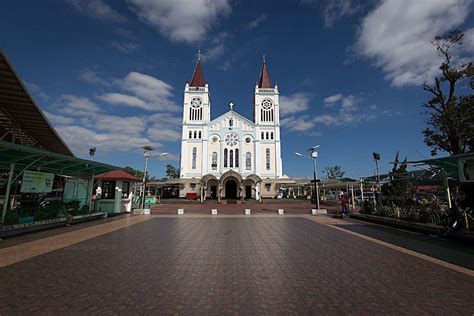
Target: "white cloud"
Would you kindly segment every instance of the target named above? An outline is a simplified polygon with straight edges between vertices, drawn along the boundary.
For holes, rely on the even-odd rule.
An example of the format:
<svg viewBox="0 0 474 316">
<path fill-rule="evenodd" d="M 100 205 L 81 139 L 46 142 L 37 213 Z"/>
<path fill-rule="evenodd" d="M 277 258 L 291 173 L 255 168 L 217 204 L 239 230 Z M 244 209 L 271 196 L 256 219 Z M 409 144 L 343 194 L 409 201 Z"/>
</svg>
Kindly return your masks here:
<svg viewBox="0 0 474 316">
<path fill-rule="evenodd" d="M 148 75 L 136 72 L 131 72 L 122 79 L 117 81 L 119 85 L 124 89 L 128 91 L 132 92 L 139 97 L 151 101 L 158 99 L 166 99 L 172 96 L 172 86 L 163 81 Z"/>
<path fill-rule="evenodd" d="M 305 93 L 299 92 L 292 95 L 286 96 L 280 96 L 280 114 L 283 116 L 289 115 L 297 112 L 301 112 L 306 110 L 309 108 L 310 96 Z"/>
<path fill-rule="evenodd" d="M 49 100 L 49 96 L 44 92 L 40 86 L 34 83 L 30 82 L 24 82 L 27 87 L 28 91 L 33 94 L 33 96 L 38 97 L 45 101 Z"/>
<path fill-rule="evenodd" d="M 345 16 L 349 16 L 359 11 L 361 7 L 358 1 L 350 0 L 330 0 L 327 4 L 324 10 L 324 25 L 328 28 L 334 26 L 335 22 L 339 20 Z"/>
<path fill-rule="evenodd" d="M 256 28 L 258 25 L 266 20 L 266 15 L 264 14 L 262 14 L 259 16 L 254 20 L 248 23 L 247 28 L 251 30 Z"/>
<path fill-rule="evenodd" d="M 220 16 L 225 16 L 231 12 L 231 7 L 228 0 L 196 0 L 192 1 L 184 0 L 163 0 L 159 1 L 151 0 L 128 0 L 129 5 L 136 13 L 138 17 L 156 28 L 163 34 L 173 40 L 191 43 L 203 40 L 206 34 L 215 23 Z"/>
<path fill-rule="evenodd" d="M 474 28 L 470 28 L 465 31 L 464 38 L 463 49 L 467 51 L 468 52 L 473 53 L 474 51 Z"/>
<path fill-rule="evenodd" d="M 314 127 L 315 129 L 316 123 L 310 116 L 311 115 L 304 115 L 299 117 L 293 116 L 286 117 L 281 119 L 281 124 L 288 130 L 298 132 L 311 132 Z"/>
<path fill-rule="evenodd" d="M 122 79 L 114 80 L 114 85 L 118 88 L 132 93 L 133 95 L 115 92 L 111 93 L 106 93 L 98 96 L 97 98 L 110 104 L 137 107 L 149 111 L 179 111 L 180 109 L 171 98 L 173 97 L 172 91 L 173 87 L 163 81 L 149 75 L 136 72 L 131 72 Z"/>
<path fill-rule="evenodd" d="M 140 45 L 136 43 L 132 42 L 123 42 L 113 41 L 112 40 L 111 45 L 119 51 L 126 54 L 130 54 L 134 52 L 140 48 Z"/>
<path fill-rule="evenodd" d="M 79 75 L 79 79 L 90 84 L 102 86 L 107 86 L 110 84 L 106 80 L 100 77 L 96 72 L 89 69 L 85 69 L 81 71 Z"/>
<path fill-rule="evenodd" d="M 153 110 L 146 102 L 134 96 L 126 95 L 118 93 L 106 93 L 104 94 L 97 97 L 97 98 L 106 102 L 110 104 L 117 105 L 122 105 L 141 108 L 147 110 Z"/>
<path fill-rule="evenodd" d="M 61 95 L 60 102 L 64 105 L 62 108 L 63 113 L 74 115 L 87 115 L 93 113 L 97 113 L 101 111 L 99 107 L 93 102 L 88 98 L 84 97 L 80 97 L 72 95 Z"/>
<path fill-rule="evenodd" d="M 220 32 L 209 41 L 209 46 L 210 48 L 206 51 L 202 52 L 201 57 L 202 60 L 206 61 L 210 61 L 216 59 L 220 57 L 224 54 L 226 48 L 225 45 L 226 41 L 229 36 L 229 34 L 225 32 Z"/>
<path fill-rule="evenodd" d="M 182 121 L 182 117 L 175 116 L 169 113 L 158 113 L 160 114 L 155 114 L 148 117 L 147 122 L 148 126 L 151 126 L 147 130 L 147 134 L 150 139 L 154 141 L 173 141 L 180 140 L 182 136 L 181 131 Z"/>
<path fill-rule="evenodd" d="M 65 0 L 70 4 L 78 11 L 81 13 L 100 20 L 114 22 L 125 22 L 126 18 L 119 13 L 119 12 L 115 10 L 109 5 L 102 0 Z"/>
<path fill-rule="evenodd" d="M 97 149 L 104 152 L 113 151 L 120 151 L 139 150 L 142 146 L 151 145 L 154 147 L 160 147 L 162 144 L 155 143 L 144 137 L 136 136 L 120 133 L 100 133 L 89 128 L 78 126 L 68 126 L 64 125 L 56 128 L 61 136 L 69 146 L 78 152 L 85 154 L 89 148 L 93 146 L 99 148 Z"/>
<path fill-rule="evenodd" d="M 147 134 L 150 139 L 154 141 L 175 141 L 180 140 L 182 135 L 180 131 L 166 128 L 163 128 L 159 126 L 155 126 L 148 129 Z"/>
<path fill-rule="evenodd" d="M 305 113 L 300 116 L 296 112 L 301 112 L 307 109 L 307 105 L 304 110 L 292 112 L 290 116 L 285 117 L 281 119 L 281 124 L 288 130 L 296 132 L 301 132 L 314 135 L 322 125 L 328 126 L 356 125 L 364 122 L 371 121 L 377 117 L 376 106 L 375 104 L 365 107 L 361 106 L 363 99 L 358 96 L 350 95 L 346 96 L 341 93 L 327 97 L 323 101 L 326 107 L 331 107 L 327 113 L 323 113 L 315 116 Z"/>
<path fill-rule="evenodd" d="M 74 122 L 74 119 L 70 117 L 68 117 L 61 115 L 54 114 L 47 111 L 43 111 L 43 112 L 51 122 L 55 125 L 61 125 L 70 124 Z"/>
<path fill-rule="evenodd" d="M 343 95 L 339 93 L 325 98 L 323 101 L 325 105 L 325 106 L 329 106 L 333 105 L 337 102 L 343 98 Z"/>
<path fill-rule="evenodd" d="M 375 61 L 375 65 L 383 70 L 388 80 L 395 86 L 418 85 L 431 78 L 438 72 L 438 68 L 441 62 L 434 46 L 430 43 L 433 38 L 461 25 L 466 20 L 471 8 L 472 0 L 436 0 L 424 1 L 402 0 L 384 0 L 363 19 L 355 47 L 358 53 Z"/>
</svg>

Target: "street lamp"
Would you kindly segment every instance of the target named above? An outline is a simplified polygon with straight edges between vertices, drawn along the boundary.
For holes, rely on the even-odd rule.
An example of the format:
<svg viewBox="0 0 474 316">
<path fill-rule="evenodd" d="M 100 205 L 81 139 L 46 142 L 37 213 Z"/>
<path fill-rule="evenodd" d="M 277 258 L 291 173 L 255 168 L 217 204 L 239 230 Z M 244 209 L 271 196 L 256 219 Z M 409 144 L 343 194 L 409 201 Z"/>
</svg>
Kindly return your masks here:
<svg viewBox="0 0 474 316">
<path fill-rule="evenodd" d="M 89 150 L 90 160 L 93 160 L 94 154 L 95 156 L 96 148 L 97 147 L 90 147 Z"/>
<path fill-rule="evenodd" d="M 316 158 L 318 157 L 317 149 L 320 145 L 316 145 L 307 150 L 311 153 L 311 156 L 307 156 L 297 152 L 294 154 L 300 157 L 310 158 L 313 162 L 313 178 L 315 194 L 315 205 L 317 210 L 321 209 L 320 208 L 319 197 L 319 190 L 318 183 Z"/>
<path fill-rule="evenodd" d="M 152 151 L 155 149 L 150 146 L 143 146 L 145 161 L 144 169 L 143 182 L 143 186 L 141 204 L 141 209 L 144 209 L 145 203 L 146 179 L 147 171 L 147 167 L 148 159 L 151 155 L 151 151 Z M 169 154 L 165 152 L 166 153 L 162 153 L 158 156 L 165 156 Z"/>
</svg>

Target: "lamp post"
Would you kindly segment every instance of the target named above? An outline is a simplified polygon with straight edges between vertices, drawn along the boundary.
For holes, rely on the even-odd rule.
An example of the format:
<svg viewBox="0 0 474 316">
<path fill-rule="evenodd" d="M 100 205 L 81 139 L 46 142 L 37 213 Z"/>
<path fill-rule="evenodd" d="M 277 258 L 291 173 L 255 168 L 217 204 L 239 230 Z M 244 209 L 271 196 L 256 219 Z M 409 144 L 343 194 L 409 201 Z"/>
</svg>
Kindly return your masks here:
<svg viewBox="0 0 474 316">
<path fill-rule="evenodd" d="M 151 151 L 152 151 L 155 149 L 150 146 L 143 146 L 145 162 L 144 166 L 143 183 L 142 193 L 141 202 L 141 209 L 144 209 L 145 192 L 146 188 L 146 184 L 147 166 L 148 160 L 151 155 Z"/>
<path fill-rule="evenodd" d="M 89 148 L 89 150 L 90 160 L 92 161 L 96 151 L 96 147 L 93 147 Z"/>
<path fill-rule="evenodd" d="M 317 172 L 317 166 L 316 159 L 318 156 L 317 149 L 320 145 L 317 145 L 307 150 L 311 152 L 311 156 L 307 156 L 297 152 L 295 152 L 295 155 L 311 159 L 313 162 L 313 178 L 315 194 L 315 205 L 317 210 L 321 209 L 320 208 L 319 197 L 319 190 Z"/>
<path fill-rule="evenodd" d="M 155 149 L 150 146 L 145 146 L 143 147 L 142 147 L 144 151 L 145 163 L 144 168 L 143 183 L 143 187 L 141 203 L 141 209 L 144 209 L 145 203 L 146 180 L 148 157 L 149 159 L 151 155 L 151 151 L 152 151 Z M 162 153 L 158 156 L 165 156 L 169 154 L 165 152 L 166 153 Z"/>
</svg>

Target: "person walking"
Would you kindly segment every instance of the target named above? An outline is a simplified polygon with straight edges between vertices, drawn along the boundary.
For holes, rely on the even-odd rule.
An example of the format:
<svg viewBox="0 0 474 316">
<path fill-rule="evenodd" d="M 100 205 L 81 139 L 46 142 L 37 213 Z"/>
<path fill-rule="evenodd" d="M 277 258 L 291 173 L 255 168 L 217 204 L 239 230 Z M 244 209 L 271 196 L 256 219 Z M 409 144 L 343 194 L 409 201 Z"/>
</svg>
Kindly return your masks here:
<svg viewBox="0 0 474 316">
<path fill-rule="evenodd" d="M 340 199 L 342 213 L 343 215 L 347 215 L 348 213 L 348 199 L 346 195 L 344 194 L 343 194 Z"/>
</svg>

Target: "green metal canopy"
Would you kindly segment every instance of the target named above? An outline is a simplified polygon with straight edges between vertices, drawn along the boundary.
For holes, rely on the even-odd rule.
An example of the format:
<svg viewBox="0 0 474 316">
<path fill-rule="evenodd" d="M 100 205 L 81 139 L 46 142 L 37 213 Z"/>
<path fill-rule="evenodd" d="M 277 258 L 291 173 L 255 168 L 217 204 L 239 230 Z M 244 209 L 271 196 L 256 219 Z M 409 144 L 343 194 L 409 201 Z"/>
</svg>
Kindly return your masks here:
<svg viewBox="0 0 474 316">
<path fill-rule="evenodd" d="M 437 158 L 415 161 L 410 161 L 407 163 L 414 164 L 421 164 L 433 166 L 438 167 L 446 171 L 448 176 L 449 177 L 460 180 L 474 180 L 474 179 L 467 179 L 467 175 L 468 171 L 464 169 L 467 169 L 466 162 L 469 161 L 474 160 L 474 153 L 465 153 L 467 154 L 456 155 L 445 157 Z"/>
<path fill-rule="evenodd" d="M 60 154 L 42 149 L 24 146 L 3 141 L 0 141 L 0 169 L 7 170 L 11 169 L 11 164 L 14 164 L 14 170 L 19 171 L 27 169 L 75 177 L 88 177 L 113 170 L 122 169 L 122 168 L 115 166 L 84 159 L 77 158 L 72 156 Z"/>
</svg>

